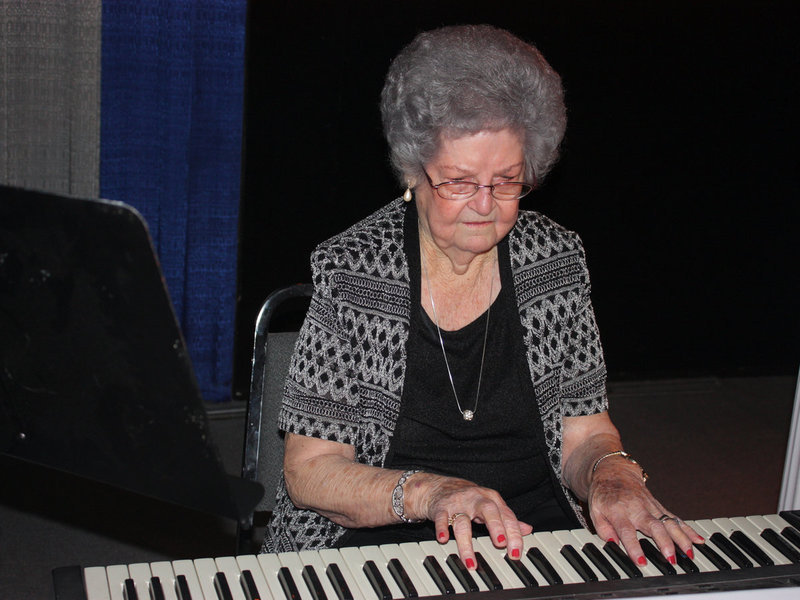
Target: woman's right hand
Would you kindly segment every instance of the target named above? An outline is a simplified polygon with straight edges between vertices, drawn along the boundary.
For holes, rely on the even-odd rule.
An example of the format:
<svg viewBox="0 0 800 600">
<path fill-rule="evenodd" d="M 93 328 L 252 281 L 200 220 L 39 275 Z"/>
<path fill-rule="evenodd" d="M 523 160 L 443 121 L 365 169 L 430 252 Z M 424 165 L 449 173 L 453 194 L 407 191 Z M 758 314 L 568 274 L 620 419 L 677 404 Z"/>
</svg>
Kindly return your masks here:
<svg viewBox="0 0 800 600">
<path fill-rule="evenodd" d="M 449 528 L 451 524 L 461 560 L 470 569 L 475 569 L 477 565 L 474 549 L 472 545 L 472 522 L 485 525 L 493 544 L 499 548 L 505 547 L 510 558 L 519 560 L 523 551 L 523 536 L 532 532 L 532 526 L 518 520 L 498 492 L 462 479 L 424 473 L 420 473 L 409 479 L 406 485 L 409 498 L 418 508 L 416 512 L 420 518 L 427 518 L 434 521 L 437 539 L 442 544 L 449 540 Z"/>
</svg>

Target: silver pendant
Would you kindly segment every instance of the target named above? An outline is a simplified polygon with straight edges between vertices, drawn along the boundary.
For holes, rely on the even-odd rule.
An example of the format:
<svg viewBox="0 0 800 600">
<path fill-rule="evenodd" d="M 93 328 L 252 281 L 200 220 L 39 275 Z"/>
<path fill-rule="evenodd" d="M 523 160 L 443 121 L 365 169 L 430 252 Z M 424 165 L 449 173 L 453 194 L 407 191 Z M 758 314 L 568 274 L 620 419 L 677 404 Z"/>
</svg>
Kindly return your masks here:
<svg viewBox="0 0 800 600">
<path fill-rule="evenodd" d="M 466 410 L 462 412 L 463 419 L 466 421 L 470 421 L 473 420 L 474 416 L 474 412 L 471 410 Z"/>
</svg>

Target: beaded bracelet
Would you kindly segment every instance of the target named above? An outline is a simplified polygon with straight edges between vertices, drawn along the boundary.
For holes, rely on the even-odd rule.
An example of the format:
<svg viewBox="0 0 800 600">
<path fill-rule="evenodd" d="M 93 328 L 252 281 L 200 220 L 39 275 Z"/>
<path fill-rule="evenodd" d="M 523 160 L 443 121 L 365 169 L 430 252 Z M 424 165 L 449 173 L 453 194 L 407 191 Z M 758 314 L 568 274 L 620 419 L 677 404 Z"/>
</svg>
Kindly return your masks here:
<svg viewBox="0 0 800 600">
<path fill-rule="evenodd" d="M 392 507 L 394 512 L 403 523 L 416 523 L 420 521 L 407 518 L 405 515 L 404 500 L 404 485 L 409 478 L 421 470 L 407 470 L 402 473 L 392 493 Z"/>
<path fill-rule="evenodd" d="M 602 460 L 613 456 L 621 456 L 633 464 L 639 467 L 643 483 L 647 481 L 649 476 L 641 465 L 628 453 L 622 450 L 618 450 L 616 451 L 610 452 L 603 455 L 596 460 L 592 468 L 592 474 L 594 474 Z"/>
</svg>

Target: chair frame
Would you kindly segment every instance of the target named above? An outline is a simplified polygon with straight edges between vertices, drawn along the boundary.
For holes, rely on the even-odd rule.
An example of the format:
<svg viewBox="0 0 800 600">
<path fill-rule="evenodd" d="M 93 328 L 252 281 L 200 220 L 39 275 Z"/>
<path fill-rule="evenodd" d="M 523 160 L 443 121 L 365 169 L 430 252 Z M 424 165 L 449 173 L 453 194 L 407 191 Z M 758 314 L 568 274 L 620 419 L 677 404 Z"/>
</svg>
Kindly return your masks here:
<svg viewBox="0 0 800 600">
<path fill-rule="evenodd" d="M 242 479 L 256 481 L 258 477 L 260 456 L 260 448 L 262 432 L 263 396 L 266 381 L 269 375 L 266 371 L 267 363 L 269 328 L 272 318 L 279 305 L 292 298 L 310 297 L 313 292 L 313 284 L 297 284 L 273 291 L 263 303 L 256 320 L 253 355 L 251 369 L 251 379 L 246 418 L 246 426 L 243 455 Z M 251 542 L 254 518 L 254 512 L 252 512 L 240 521 L 237 531 L 237 548 L 240 553 L 248 553 L 248 546 Z M 269 495 L 275 490 L 266 490 Z"/>
</svg>

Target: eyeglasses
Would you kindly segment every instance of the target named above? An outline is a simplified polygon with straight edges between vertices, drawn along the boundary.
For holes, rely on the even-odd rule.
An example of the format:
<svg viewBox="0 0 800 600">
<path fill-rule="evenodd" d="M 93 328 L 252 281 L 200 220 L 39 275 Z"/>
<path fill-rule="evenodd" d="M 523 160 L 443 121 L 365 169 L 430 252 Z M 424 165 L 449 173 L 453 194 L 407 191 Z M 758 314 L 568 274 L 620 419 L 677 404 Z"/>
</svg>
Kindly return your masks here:
<svg viewBox="0 0 800 600">
<path fill-rule="evenodd" d="M 514 181 L 504 181 L 489 185 L 483 185 L 473 182 L 461 180 L 446 181 L 438 184 L 434 184 L 429 174 L 423 169 L 431 187 L 437 191 L 438 195 L 444 199 L 457 201 L 466 200 L 472 197 L 482 188 L 489 188 L 492 196 L 495 200 L 506 201 L 520 199 L 532 191 L 536 184 Z"/>
</svg>

